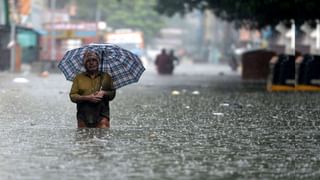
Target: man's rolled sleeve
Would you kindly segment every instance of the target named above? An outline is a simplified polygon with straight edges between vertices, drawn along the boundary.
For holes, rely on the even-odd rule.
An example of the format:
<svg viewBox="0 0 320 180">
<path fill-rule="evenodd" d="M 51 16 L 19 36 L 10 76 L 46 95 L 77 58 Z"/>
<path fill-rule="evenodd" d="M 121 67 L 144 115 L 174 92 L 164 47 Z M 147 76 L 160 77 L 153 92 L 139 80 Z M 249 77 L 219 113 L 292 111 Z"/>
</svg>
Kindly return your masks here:
<svg viewBox="0 0 320 180">
<path fill-rule="evenodd" d="M 116 91 L 113 87 L 113 83 L 111 77 L 107 74 L 106 73 L 103 77 L 102 86 L 101 84 L 102 88 L 100 88 L 104 91 L 108 91 L 108 95 L 107 96 L 109 101 L 113 100 L 115 96 L 116 92 Z"/>
</svg>

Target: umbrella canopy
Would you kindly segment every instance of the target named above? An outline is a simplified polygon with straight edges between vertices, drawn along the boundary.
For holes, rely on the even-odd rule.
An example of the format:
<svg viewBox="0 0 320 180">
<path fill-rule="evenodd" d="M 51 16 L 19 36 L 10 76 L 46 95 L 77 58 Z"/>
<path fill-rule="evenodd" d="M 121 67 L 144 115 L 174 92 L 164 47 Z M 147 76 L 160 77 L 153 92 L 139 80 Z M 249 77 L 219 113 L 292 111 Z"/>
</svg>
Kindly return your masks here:
<svg viewBox="0 0 320 180">
<path fill-rule="evenodd" d="M 78 74 L 85 71 L 84 64 L 84 55 L 86 51 L 93 51 L 97 53 L 100 58 L 100 62 L 99 67 L 100 71 L 108 73 L 111 77 L 113 81 L 113 86 L 117 89 L 126 85 L 137 82 L 142 74 L 145 70 L 144 66 L 138 56 L 127 50 L 115 45 L 111 44 L 89 44 L 78 48 L 67 51 L 61 61 L 59 62 L 58 67 L 62 72 L 65 75 L 66 79 L 72 81 L 75 77 Z"/>
</svg>

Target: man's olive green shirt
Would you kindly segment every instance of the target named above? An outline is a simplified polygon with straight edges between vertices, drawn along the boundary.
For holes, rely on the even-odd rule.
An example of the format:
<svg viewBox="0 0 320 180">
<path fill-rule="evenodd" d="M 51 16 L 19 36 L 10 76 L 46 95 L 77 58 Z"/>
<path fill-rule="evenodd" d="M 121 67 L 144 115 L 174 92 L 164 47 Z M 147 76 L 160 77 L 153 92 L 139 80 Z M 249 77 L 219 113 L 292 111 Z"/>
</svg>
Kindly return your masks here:
<svg viewBox="0 0 320 180">
<path fill-rule="evenodd" d="M 111 77 L 108 74 L 104 73 L 100 73 L 94 77 L 92 79 L 87 72 L 84 72 L 79 74 L 74 78 L 70 93 L 70 98 L 72 102 L 75 102 L 75 97 L 84 95 L 88 95 L 96 92 L 100 90 L 108 91 L 112 91 L 108 97 L 109 100 L 112 100 L 115 96 L 115 90 L 113 89 L 113 85 Z"/>
</svg>

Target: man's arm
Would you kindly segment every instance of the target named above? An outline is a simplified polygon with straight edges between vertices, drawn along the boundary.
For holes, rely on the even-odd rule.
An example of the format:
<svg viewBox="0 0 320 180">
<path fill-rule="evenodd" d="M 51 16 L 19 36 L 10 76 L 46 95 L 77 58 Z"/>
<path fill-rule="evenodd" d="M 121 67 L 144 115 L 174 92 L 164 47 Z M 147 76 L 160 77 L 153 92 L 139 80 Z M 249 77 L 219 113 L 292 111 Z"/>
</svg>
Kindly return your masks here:
<svg viewBox="0 0 320 180">
<path fill-rule="evenodd" d="M 88 101 L 87 102 L 97 103 L 101 101 L 102 99 L 99 95 L 95 94 L 92 94 L 88 95 L 77 95 L 72 97 L 71 100 L 72 102 L 77 103 Z"/>
<path fill-rule="evenodd" d="M 103 80 L 101 86 L 101 91 L 100 91 L 103 97 L 106 97 L 109 101 L 113 100 L 116 94 L 116 90 L 113 87 L 113 82 L 111 78 L 108 74 L 105 74 L 103 78 Z"/>
<path fill-rule="evenodd" d="M 109 101 L 113 100 L 116 95 L 116 90 L 110 90 L 108 91 L 102 90 L 98 92 L 99 96 L 100 97 L 104 97 L 108 99 Z"/>
</svg>

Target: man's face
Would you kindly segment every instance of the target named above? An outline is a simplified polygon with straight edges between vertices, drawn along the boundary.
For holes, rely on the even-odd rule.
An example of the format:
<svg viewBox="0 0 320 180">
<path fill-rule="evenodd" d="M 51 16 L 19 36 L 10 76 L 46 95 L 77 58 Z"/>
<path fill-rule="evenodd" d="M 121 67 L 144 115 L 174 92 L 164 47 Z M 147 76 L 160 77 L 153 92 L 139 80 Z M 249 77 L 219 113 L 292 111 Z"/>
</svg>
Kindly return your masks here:
<svg viewBox="0 0 320 180">
<path fill-rule="evenodd" d="M 91 72 L 96 71 L 98 71 L 98 64 L 99 66 L 98 60 L 94 58 L 89 58 L 91 59 L 87 59 L 85 64 L 86 70 Z"/>
</svg>

